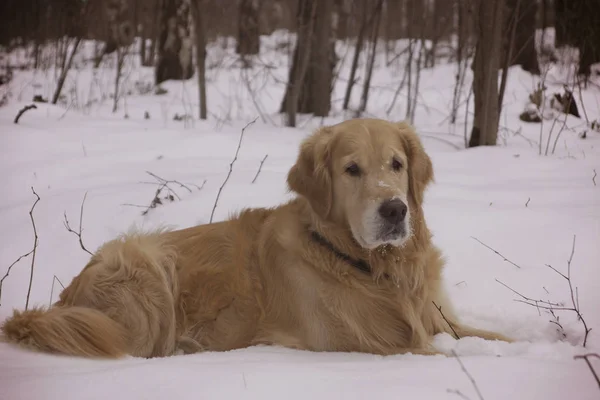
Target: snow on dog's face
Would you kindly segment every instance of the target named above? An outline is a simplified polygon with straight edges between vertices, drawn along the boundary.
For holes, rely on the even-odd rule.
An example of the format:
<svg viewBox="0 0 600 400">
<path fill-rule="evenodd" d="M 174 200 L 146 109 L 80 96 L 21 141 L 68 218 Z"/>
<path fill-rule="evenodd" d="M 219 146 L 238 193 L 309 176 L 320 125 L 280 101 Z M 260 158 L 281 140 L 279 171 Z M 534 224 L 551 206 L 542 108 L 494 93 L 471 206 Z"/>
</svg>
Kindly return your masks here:
<svg viewBox="0 0 600 400">
<path fill-rule="evenodd" d="M 287 179 L 290 188 L 306 198 L 317 215 L 324 219 L 347 225 L 354 238 L 362 247 L 372 249 L 384 244 L 402 246 L 410 237 L 412 229 L 411 217 L 420 210 L 424 189 L 431 179 L 433 174 L 431 162 L 412 127 L 405 123 L 395 123 L 374 119 L 353 119 L 333 126 L 320 129 L 307 139 L 302 145 L 297 163 L 291 169 Z"/>
</svg>

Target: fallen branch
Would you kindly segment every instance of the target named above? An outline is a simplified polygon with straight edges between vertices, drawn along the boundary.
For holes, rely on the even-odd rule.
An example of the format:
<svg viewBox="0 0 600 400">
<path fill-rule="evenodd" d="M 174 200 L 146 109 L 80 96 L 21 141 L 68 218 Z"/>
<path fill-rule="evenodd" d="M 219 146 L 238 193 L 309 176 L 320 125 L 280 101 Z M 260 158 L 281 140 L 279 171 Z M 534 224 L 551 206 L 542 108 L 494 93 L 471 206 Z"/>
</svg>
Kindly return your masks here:
<svg viewBox="0 0 600 400">
<path fill-rule="evenodd" d="M 262 169 L 264 163 L 268 156 L 268 154 L 266 154 L 264 158 L 262 160 L 259 166 L 259 168 L 257 172 L 255 177 L 254 178 L 251 183 L 254 184 L 258 177 Z"/>
<path fill-rule="evenodd" d="M 229 166 L 229 170 L 227 175 L 225 179 L 219 189 L 213 207 L 210 218 L 209 223 L 212 223 L 215 211 L 217 207 L 220 196 L 222 191 L 229 179 L 232 173 L 234 163 L 237 159 L 242 142 L 245 130 L 251 125 L 257 121 L 258 117 L 256 117 L 253 121 L 249 122 L 241 131 L 237 148 L 233 159 Z"/>
<path fill-rule="evenodd" d="M 64 225 L 68 232 L 75 234 L 78 237 L 80 246 L 82 249 L 90 255 L 93 256 L 93 253 L 88 250 L 85 246 L 83 242 L 82 235 L 82 228 L 83 214 L 85 201 L 87 197 L 87 192 L 86 192 L 83 199 L 81 204 L 80 211 L 79 227 L 78 231 L 73 230 L 70 226 L 67 216 L 66 211 L 64 213 Z"/>
<path fill-rule="evenodd" d="M 521 267 L 515 263 L 508 259 L 500 253 L 491 247 L 487 245 L 478 239 L 474 237 L 471 238 L 475 240 L 478 242 L 495 253 L 499 256 L 503 258 L 504 261 L 509 263 L 520 269 L 521 269 Z"/>
<path fill-rule="evenodd" d="M 442 311 L 442 307 L 437 305 L 433 300 L 432 302 L 433 304 L 439 312 L 444 320 L 448 325 L 454 334 L 456 339 L 460 339 L 460 337 L 450 322 L 445 316 Z"/>
<path fill-rule="evenodd" d="M 469 379 L 478 396 L 479 400 L 484 400 L 484 398 L 476 382 L 472 376 L 467 370 L 461 360 L 457 353 L 453 350 L 452 349 L 452 354 L 457 360 L 462 370 Z"/>
<path fill-rule="evenodd" d="M 38 239 L 37 232 L 33 217 L 33 211 L 37 203 L 40 199 L 39 197 L 32 187 L 33 192 L 37 198 L 34 203 L 29 213 L 31 219 L 34 232 L 34 244 L 33 249 L 26 253 L 18 257 L 8 268 L 4 276 L 0 280 L 0 301 L 1 303 L 2 290 L 2 286 L 5 280 L 9 275 L 13 266 L 17 264 L 21 260 L 33 254 L 34 256 L 32 262 L 32 275 L 33 273 L 33 263 L 35 259 L 35 251 L 36 253 Z M 31 280 L 29 286 L 31 289 Z M 29 292 L 27 298 L 29 300 Z"/>
<path fill-rule="evenodd" d="M 525 205 L 527 208 L 530 201 L 530 198 L 528 198 L 527 203 L 526 201 Z"/>
<path fill-rule="evenodd" d="M 31 104 L 26 106 L 19 111 L 14 120 L 14 124 L 18 124 L 19 120 L 23 114 L 29 110 L 33 109 L 37 109 L 37 107 L 35 104 Z"/>
<path fill-rule="evenodd" d="M 595 180 L 597 176 L 597 173 L 595 169 L 593 170 L 594 174 L 594 177 L 593 175 L 592 180 L 594 184 L 595 187 L 596 185 L 596 180 Z"/>
<path fill-rule="evenodd" d="M 596 353 L 589 353 L 587 354 L 574 356 L 574 360 L 582 359 L 586 362 L 597 383 L 600 389 L 600 379 L 597 373 L 593 367 L 589 359 L 589 357 L 593 357 L 598 358 L 600 359 L 600 355 Z"/>
</svg>

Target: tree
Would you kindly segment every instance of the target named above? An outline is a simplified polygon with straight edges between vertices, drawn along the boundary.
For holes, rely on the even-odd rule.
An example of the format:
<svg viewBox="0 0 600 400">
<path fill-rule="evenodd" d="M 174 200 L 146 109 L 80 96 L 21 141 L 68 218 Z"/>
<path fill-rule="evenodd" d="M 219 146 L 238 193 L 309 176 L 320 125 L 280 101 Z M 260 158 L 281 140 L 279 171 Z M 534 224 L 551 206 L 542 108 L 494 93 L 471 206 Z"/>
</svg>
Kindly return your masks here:
<svg viewBox="0 0 600 400">
<path fill-rule="evenodd" d="M 192 44 L 189 11 L 189 0 L 162 0 L 161 8 L 160 29 L 158 44 L 158 59 L 155 72 L 155 83 L 159 84 L 164 81 L 172 79 L 177 80 L 186 80 L 192 77 L 194 72 L 192 62 Z"/>
<path fill-rule="evenodd" d="M 259 54 L 260 48 L 259 23 L 259 9 L 260 7 L 259 0 L 240 0 L 238 24 L 238 40 L 236 48 L 236 53 L 243 56 Z"/>
<path fill-rule="evenodd" d="M 600 2 L 597 0 L 555 0 L 555 9 L 556 41 L 557 47 L 569 45 L 576 47 L 579 51 L 579 66 L 578 73 L 588 78 L 591 73 L 591 65 L 600 61 Z"/>
<path fill-rule="evenodd" d="M 508 52 L 509 61 L 508 66 L 516 65 L 520 65 L 522 69 L 533 74 L 539 74 L 540 70 L 535 45 L 536 15 L 538 9 L 536 0 L 506 0 L 507 5 L 506 12 L 507 28 L 504 32 L 509 33 L 514 29 L 514 41 L 509 39 L 509 34 L 505 34 L 505 52 Z"/>
<path fill-rule="evenodd" d="M 301 0 L 298 7 L 298 19 L 297 40 L 292 63 L 288 77 L 288 83 L 281 108 L 281 112 L 287 112 L 288 117 L 287 126 L 295 126 L 296 112 L 307 113 L 312 113 L 317 116 L 326 116 L 330 112 L 333 71 L 336 62 L 332 34 L 332 22 L 333 0 Z"/>
<path fill-rule="evenodd" d="M 191 6 L 194 22 L 195 41 L 196 55 L 196 68 L 199 92 L 199 117 L 203 120 L 207 118 L 206 78 L 205 77 L 206 49 L 206 36 L 205 25 L 203 17 L 202 0 L 191 0 Z"/>
<path fill-rule="evenodd" d="M 504 0 L 478 0 L 476 6 L 476 23 L 477 45 L 473 67 L 474 71 L 474 77 L 473 88 L 475 108 L 474 122 L 469 143 L 469 147 L 484 145 L 496 145 L 499 119 L 498 94 L 498 74 L 500 66 L 502 43 Z"/>
</svg>

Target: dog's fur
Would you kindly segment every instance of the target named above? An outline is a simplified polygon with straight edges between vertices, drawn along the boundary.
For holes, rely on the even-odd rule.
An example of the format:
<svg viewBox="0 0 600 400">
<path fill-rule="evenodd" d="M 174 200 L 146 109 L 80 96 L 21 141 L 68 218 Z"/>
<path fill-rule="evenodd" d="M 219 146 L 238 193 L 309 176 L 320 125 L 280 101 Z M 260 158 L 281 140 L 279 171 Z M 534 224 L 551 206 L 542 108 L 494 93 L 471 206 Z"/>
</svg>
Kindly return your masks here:
<svg viewBox="0 0 600 400">
<path fill-rule="evenodd" d="M 290 170 L 287 181 L 290 189 L 299 195 L 295 199 L 274 209 L 249 209 L 226 221 L 182 230 L 127 234 L 102 246 L 49 310 L 18 311 L 1 326 L 5 339 L 37 350 L 93 357 L 118 357 L 124 355 L 155 357 L 202 351 L 222 351 L 260 344 L 277 345 L 313 351 L 355 351 L 387 355 L 407 352 L 432 354 L 431 336 L 443 332 L 494 340 L 509 340 L 501 335 L 463 326 L 454 314 L 442 284 L 443 258 L 433 243 L 422 210 L 424 192 L 433 177 L 432 165 L 411 125 L 372 119 L 355 119 L 318 130 L 303 142 L 297 162 Z M 405 224 L 390 237 L 381 235 L 383 222 L 378 219 L 377 208 L 386 199 L 399 199 L 409 205 Z M 373 273 L 366 274 L 311 238 L 311 231 L 317 232 L 338 250 L 354 259 L 367 261 Z M 348 166 L 354 164 L 361 172 L 349 175 Z"/>
</svg>

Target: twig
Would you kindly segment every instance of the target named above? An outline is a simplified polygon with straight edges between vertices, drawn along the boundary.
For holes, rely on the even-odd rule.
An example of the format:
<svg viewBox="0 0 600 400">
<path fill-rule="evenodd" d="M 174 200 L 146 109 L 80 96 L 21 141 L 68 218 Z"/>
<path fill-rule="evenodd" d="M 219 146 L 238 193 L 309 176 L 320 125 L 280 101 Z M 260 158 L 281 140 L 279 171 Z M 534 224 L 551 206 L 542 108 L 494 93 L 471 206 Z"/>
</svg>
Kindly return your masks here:
<svg viewBox="0 0 600 400">
<path fill-rule="evenodd" d="M 593 169 L 594 175 L 592 178 L 592 180 L 594 184 L 594 186 L 596 186 L 596 182 L 595 178 L 597 177 L 597 173 L 595 169 Z"/>
<path fill-rule="evenodd" d="M 527 208 L 530 201 L 530 199 L 529 197 L 525 205 Z"/>
<path fill-rule="evenodd" d="M 27 295 L 26 300 L 25 310 L 29 309 L 28 308 L 31 290 L 34 270 L 35 260 L 38 242 L 38 238 L 37 231 L 33 214 L 34 209 L 36 205 L 40 200 L 39 195 L 35 191 L 33 187 L 31 187 L 32 192 L 37 197 L 29 213 L 34 233 L 34 246 L 32 252 L 32 259 L 30 273 L 29 283 Z"/>
<path fill-rule="evenodd" d="M 268 154 L 266 154 L 264 158 L 262 160 L 259 166 L 259 168 L 257 172 L 255 177 L 254 178 L 251 183 L 254 184 L 258 177 L 262 169 L 262 167 L 264 163 L 268 156 Z"/>
<path fill-rule="evenodd" d="M 552 307 L 563 307 L 564 305 L 563 304 L 548 302 L 550 301 L 540 300 L 536 300 L 528 297 L 520 293 L 506 284 L 497 279 L 495 279 L 495 281 L 508 289 L 517 295 L 521 297 L 524 301 L 520 300 L 516 300 L 514 301 L 523 302 L 532 302 L 536 303 L 536 304 L 524 303 L 529 305 L 538 306 L 542 308 L 547 306 Z M 541 303 L 545 306 L 540 306 L 537 304 Z M 557 310 L 560 308 L 554 308 L 553 309 Z"/>
<path fill-rule="evenodd" d="M 258 117 L 256 117 L 253 121 L 249 122 L 241 131 L 237 148 L 233 159 L 230 164 L 228 173 L 225 179 L 219 189 L 213 207 L 210 218 L 209 223 L 212 223 L 215 211 L 222 191 L 224 187 L 228 181 L 232 173 L 234 163 L 237 159 L 242 142 L 245 130 L 251 125 L 257 121 Z"/>
<path fill-rule="evenodd" d="M 73 230 L 70 226 L 67 216 L 66 211 L 64 213 L 64 225 L 68 232 L 75 234 L 78 237 L 80 246 L 82 249 L 90 255 L 93 256 L 93 253 L 88 250 L 85 246 L 83 242 L 82 235 L 82 226 L 84 206 L 87 196 L 87 192 L 86 192 L 83 199 L 81 204 L 80 211 L 79 230 L 77 231 Z"/>
<path fill-rule="evenodd" d="M 38 195 L 34 192 L 32 187 L 33 192 L 37 198 L 32 207 L 29 213 L 32 223 L 34 231 L 34 245 L 33 249 L 26 253 L 18 257 L 8 268 L 5 274 L 0 281 L 0 300 L 1 302 L 2 290 L 2 286 L 4 281 L 9 275 L 13 266 L 17 264 L 20 260 L 29 256 L 30 255 L 35 253 L 37 246 L 38 236 L 37 238 L 37 233 L 32 213 L 37 203 L 40 199 Z M 33 267 L 33 261 L 32 263 L 32 269 Z"/>
<path fill-rule="evenodd" d="M 56 281 L 58 281 L 58 282 L 63 289 L 64 290 L 65 288 L 60 279 L 55 275 L 54 274 L 51 289 L 50 299 L 49 303 L 49 307 L 51 307 L 52 303 L 54 287 Z"/>
<path fill-rule="evenodd" d="M 462 370 L 467 376 L 471 382 L 473 387 L 475 390 L 480 400 L 484 400 L 484 398 L 476 382 L 472 376 L 467 370 L 461 360 L 457 353 L 453 350 L 452 349 L 452 354 L 457 360 Z"/>
<path fill-rule="evenodd" d="M 589 334 L 593 328 L 589 328 L 580 310 L 579 303 L 578 288 L 573 286 L 571 278 L 571 266 L 575 250 L 576 236 L 574 235 L 570 256 L 567 262 L 567 266 L 568 270 L 566 275 L 556 269 L 550 265 L 545 265 L 567 281 L 569 286 L 572 307 L 565 306 L 564 304 L 555 303 L 543 300 L 536 300 L 523 295 L 497 279 L 496 281 L 510 290 L 514 293 L 522 298 L 524 300 L 515 299 L 514 301 L 526 304 L 537 308 L 539 313 L 539 309 L 549 310 L 554 317 L 554 311 L 568 311 L 575 312 L 579 321 L 582 323 L 585 332 L 583 342 L 583 347 L 586 347 Z"/>
<path fill-rule="evenodd" d="M 444 320 L 448 325 L 454 334 L 456 339 L 460 339 L 460 337 L 450 322 L 445 316 L 442 311 L 442 307 L 437 305 L 433 300 L 432 302 L 433 304 L 439 312 Z"/>
<path fill-rule="evenodd" d="M 37 109 L 37 107 L 35 104 L 31 104 L 26 106 L 19 111 L 14 120 L 14 124 L 18 124 L 19 120 L 24 113 L 29 110 L 33 109 Z"/>
<path fill-rule="evenodd" d="M 484 243 L 478 239 L 474 237 L 472 237 L 472 238 L 487 248 L 495 253 L 499 256 L 503 258 L 504 261 L 509 263 L 520 269 L 521 269 L 521 267 L 515 263 L 508 259 L 500 253 L 494 249 Z"/>
<path fill-rule="evenodd" d="M 158 185 L 152 200 L 148 206 L 144 206 L 126 203 L 121 205 L 143 208 L 145 209 L 142 213 L 143 216 L 147 215 L 150 210 L 158 206 L 163 204 L 163 200 L 174 201 L 176 197 L 178 201 L 182 199 L 181 198 L 174 188 L 169 185 L 175 184 L 186 190 L 190 193 L 192 193 L 192 189 L 188 186 L 192 186 L 201 191 L 206 182 L 206 178 L 201 186 L 194 184 L 185 184 L 179 181 L 165 179 L 149 171 L 145 172 L 158 182 L 139 182 L 145 184 Z M 161 199 L 161 193 L 166 189 L 167 191 L 167 195 Z"/>
<path fill-rule="evenodd" d="M 577 314 L 578 319 L 582 324 L 584 328 L 585 332 L 583 343 L 583 347 L 586 347 L 588 335 L 592 328 L 588 328 L 587 324 L 583 318 L 579 308 L 578 289 L 577 287 L 573 288 L 571 277 L 571 265 L 575 250 L 576 238 L 574 234 L 570 256 L 567 262 L 567 275 L 565 275 L 550 265 L 545 264 L 555 272 L 564 278 L 568 282 L 570 293 L 571 300 L 573 307 L 568 310 L 573 311 Z"/>
<path fill-rule="evenodd" d="M 582 359 L 586 362 L 597 383 L 600 389 L 600 379 L 597 373 L 593 367 L 589 359 L 589 357 L 593 357 L 598 358 L 600 359 L 600 355 L 596 353 L 589 353 L 587 354 L 574 356 L 574 360 Z"/>
<path fill-rule="evenodd" d="M 470 398 L 462 393 L 460 390 L 454 389 L 447 389 L 447 392 L 451 394 L 454 394 L 460 397 L 465 400 L 470 400 Z"/>
</svg>

